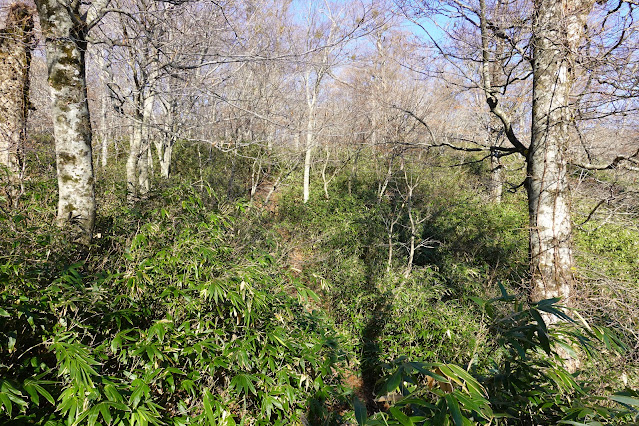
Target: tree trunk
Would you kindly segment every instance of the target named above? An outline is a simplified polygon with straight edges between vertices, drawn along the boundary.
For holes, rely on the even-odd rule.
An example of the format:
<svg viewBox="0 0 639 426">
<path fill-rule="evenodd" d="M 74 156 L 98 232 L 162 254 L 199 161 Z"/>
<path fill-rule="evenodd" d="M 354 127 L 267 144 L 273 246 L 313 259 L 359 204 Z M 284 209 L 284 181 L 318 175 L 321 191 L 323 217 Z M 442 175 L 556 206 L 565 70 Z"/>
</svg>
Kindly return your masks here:
<svg viewBox="0 0 639 426">
<path fill-rule="evenodd" d="M 171 135 L 165 136 L 162 141 L 163 145 L 162 150 L 158 152 L 160 167 L 161 177 L 165 179 L 170 179 L 172 151 L 175 141 L 175 137 L 172 133 Z"/>
<path fill-rule="evenodd" d="M 127 161 L 127 199 L 129 203 L 137 201 L 139 197 L 146 194 L 150 190 L 149 175 L 149 147 L 149 126 L 153 108 L 154 96 L 143 93 L 140 93 L 136 99 L 137 111 L 134 116 L 129 155 Z"/>
<path fill-rule="evenodd" d="M 321 174 L 323 183 L 324 196 L 327 201 L 329 199 L 328 186 L 330 182 L 332 179 L 327 179 L 326 174 L 326 173 L 330 158 L 330 152 L 328 146 L 325 147 L 326 154 L 326 158 L 322 168 Z"/>
<path fill-rule="evenodd" d="M 313 119 L 309 117 L 307 133 L 306 136 L 305 156 L 304 165 L 303 188 L 303 201 L 304 203 L 308 202 L 310 195 L 310 173 L 312 156 L 313 138 Z M 309 109 L 309 115 L 314 113 L 313 109 Z"/>
<path fill-rule="evenodd" d="M 97 56 L 98 62 L 101 72 L 102 85 L 104 89 L 104 93 L 101 99 L 100 130 L 100 139 L 101 153 L 100 158 L 102 171 L 106 171 L 108 164 L 108 147 L 109 139 L 108 114 L 111 100 L 109 96 L 109 91 L 108 84 L 111 79 L 110 76 L 109 68 L 104 58 L 102 51 L 99 51 Z"/>
<path fill-rule="evenodd" d="M 415 220 L 413 214 L 412 203 L 412 199 L 414 186 L 409 181 L 406 171 L 404 171 L 405 180 L 407 184 L 406 206 L 407 214 L 409 219 L 410 227 L 410 234 L 407 266 L 404 274 L 405 278 L 409 277 L 412 271 L 416 247 L 415 246 L 415 238 L 417 230 Z"/>
<path fill-rule="evenodd" d="M 33 12 L 27 5 L 18 3 L 11 6 L 7 16 L 5 29 L 0 30 L 0 169 L 3 165 L 7 170 L 0 170 L 1 175 L 8 174 L 6 193 L 10 205 L 16 206 L 21 193 L 22 173 L 24 144 L 26 136 L 26 123 L 29 106 L 29 72 L 33 39 Z"/>
<path fill-rule="evenodd" d="M 569 125 L 571 117 L 570 95 L 574 81 L 575 51 L 582 36 L 586 17 L 592 5 L 592 0 L 536 0 L 535 5 L 535 15 L 533 25 L 533 83 L 532 138 L 527 157 L 527 179 L 526 188 L 528 193 L 530 236 L 530 264 L 532 280 L 531 300 L 536 301 L 560 296 L 564 305 L 572 305 L 573 281 L 572 228 L 570 210 L 566 152 L 569 136 Z"/>
<path fill-rule="evenodd" d="M 129 204 L 133 203 L 137 200 L 139 191 L 138 176 L 138 163 L 141 152 L 142 139 L 141 114 L 138 112 L 133 122 L 133 126 L 130 141 L 130 147 L 126 165 L 127 185 L 127 200 Z"/>
<path fill-rule="evenodd" d="M 495 203 L 501 203 L 503 191 L 503 166 L 498 155 L 498 151 L 492 150 L 490 158 L 490 165 L 491 169 L 490 174 L 490 200 Z"/>
<path fill-rule="evenodd" d="M 152 158 L 150 138 L 150 128 L 151 120 L 155 98 L 154 94 L 150 93 L 145 96 L 143 102 L 141 129 L 142 143 L 140 149 L 140 156 L 138 162 L 139 184 L 139 191 L 140 195 L 146 195 L 150 190 L 150 173 L 152 170 Z"/>
<path fill-rule="evenodd" d="M 177 138 L 178 125 L 176 124 L 178 106 L 176 101 L 172 100 L 166 108 L 167 120 L 169 124 L 169 131 L 165 133 L 161 139 L 156 142 L 156 149 L 160 166 L 160 173 L 162 178 L 169 179 L 171 171 L 172 150 Z M 209 162 L 212 154 L 211 146 L 209 148 Z"/>
<path fill-rule="evenodd" d="M 90 243 L 95 219 L 95 199 L 91 139 L 91 125 L 88 106 L 85 72 L 85 53 L 87 48 L 85 26 L 78 19 L 80 2 L 67 3 L 60 0 L 36 0 L 46 49 L 48 80 L 52 102 L 51 113 L 53 118 L 59 195 L 57 221 L 60 226 L 68 227 L 82 244 Z"/>
</svg>

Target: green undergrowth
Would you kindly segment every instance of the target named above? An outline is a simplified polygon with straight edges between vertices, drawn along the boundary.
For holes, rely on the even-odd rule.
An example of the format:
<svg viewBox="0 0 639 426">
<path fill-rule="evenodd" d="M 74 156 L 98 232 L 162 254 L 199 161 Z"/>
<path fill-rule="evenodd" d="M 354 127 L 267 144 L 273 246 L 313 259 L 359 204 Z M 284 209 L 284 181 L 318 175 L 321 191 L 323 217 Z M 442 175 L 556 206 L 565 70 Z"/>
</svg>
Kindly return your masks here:
<svg viewBox="0 0 639 426">
<path fill-rule="evenodd" d="M 414 159 L 392 173 L 381 196 L 386 167 L 373 167 L 373 154 L 362 152 L 356 176 L 347 168 L 337 172 L 326 200 L 319 184 L 313 185 L 310 202 L 301 204 L 297 173 L 291 174 L 275 197 L 278 204 L 265 209 L 259 199 L 249 200 L 251 155 L 265 155 L 254 147 L 237 157 L 187 144 L 176 151 L 175 176 L 168 182 L 155 178 L 152 192 L 136 205 L 126 205 L 123 160 L 97 176 L 98 218 L 91 248 L 75 247 L 55 225 L 55 174 L 52 168 L 34 164 L 19 209 L 1 211 L 0 227 L 0 424 L 80 425 L 297 424 L 415 424 L 438 425 L 626 424 L 637 420 L 637 392 L 623 387 L 611 370 L 633 349 L 632 331 L 619 326 L 619 321 L 637 321 L 629 310 L 610 315 L 603 306 L 566 314 L 554 299 L 531 305 L 522 294 L 527 277 L 527 209 L 521 193 L 506 193 L 501 204 L 487 202 L 480 169 L 434 167 L 454 160 L 430 155 Z M 613 300 L 614 291 L 601 276 L 621 278 L 636 285 L 636 231 L 612 223 L 576 233 L 580 280 Z M 570 340 L 584 355 L 583 371 L 573 375 L 566 370 L 557 349 Z M 278 173 L 274 162 L 264 161 L 262 175 L 267 182 Z M 411 271 L 406 270 L 411 235 L 417 246 Z M 565 321 L 560 327 L 545 323 L 553 313 Z M 593 382 L 598 375 L 607 377 L 604 387 Z M 407 182 L 416 183 L 408 201 Z M 412 235 L 408 206 L 415 224 Z"/>
<path fill-rule="evenodd" d="M 329 319 L 315 308 L 317 296 L 293 276 L 276 265 L 269 250 L 237 243 L 243 207 L 241 203 L 210 208 L 196 189 L 187 185 L 167 189 L 160 197 L 168 203 L 149 201 L 146 207 L 109 206 L 114 215 L 100 218 L 95 245 L 88 253 L 73 247 L 53 227 L 41 224 L 42 216 L 16 213 L 2 223 L 5 234 L 0 259 L 0 314 L 3 324 L 0 334 L 0 424 L 63 424 L 292 424 L 308 419 L 320 424 L 338 416 L 345 403 L 338 370 L 347 359 Z"/>
</svg>

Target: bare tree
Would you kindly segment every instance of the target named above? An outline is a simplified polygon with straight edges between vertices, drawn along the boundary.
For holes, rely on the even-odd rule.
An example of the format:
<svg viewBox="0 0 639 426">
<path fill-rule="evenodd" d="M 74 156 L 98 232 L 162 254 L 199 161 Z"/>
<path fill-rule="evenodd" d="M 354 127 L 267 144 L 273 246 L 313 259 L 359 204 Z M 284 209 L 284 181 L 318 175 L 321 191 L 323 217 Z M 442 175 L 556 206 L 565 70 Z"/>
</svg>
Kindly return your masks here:
<svg viewBox="0 0 639 426">
<path fill-rule="evenodd" d="M 427 2 L 425 9 L 413 2 L 396 1 L 401 11 L 428 32 L 420 17 L 434 13 L 440 13 L 459 22 L 448 34 L 457 46 L 451 49 L 432 37 L 431 44 L 448 60 L 449 70 L 465 81 L 466 89 L 481 89 L 490 112 L 501 124 L 501 131 L 511 146 L 494 145 L 467 149 L 471 151 L 484 151 L 498 156 L 519 154 L 526 160 L 527 176 L 524 185 L 528 195 L 531 287 L 529 295 L 533 301 L 560 296 L 567 305 L 573 304 L 574 268 L 572 249 L 572 230 L 567 171 L 568 163 L 567 149 L 572 138 L 571 127 L 576 115 L 576 87 L 584 61 L 583 51 L 591 37 L 586 31 L 589 17 L 595 6 L 594 0 L 544 0 L 509 2 L 498 0 L 489 3 L 485 0 L 469 1 Z M 522 126 L 517 127 L 512 105 L 530 109 L 530 143 L 525 143 L 522 136 L 527 134 Z M 513 103 L 507 91 L 515 92 L 515 97 L 521 97 L 527 93 L 524 83 L 532 78 L 532 97 L 527 101 Z M 457 149 L 465 147 L 450 146 Z"/>
</svg>

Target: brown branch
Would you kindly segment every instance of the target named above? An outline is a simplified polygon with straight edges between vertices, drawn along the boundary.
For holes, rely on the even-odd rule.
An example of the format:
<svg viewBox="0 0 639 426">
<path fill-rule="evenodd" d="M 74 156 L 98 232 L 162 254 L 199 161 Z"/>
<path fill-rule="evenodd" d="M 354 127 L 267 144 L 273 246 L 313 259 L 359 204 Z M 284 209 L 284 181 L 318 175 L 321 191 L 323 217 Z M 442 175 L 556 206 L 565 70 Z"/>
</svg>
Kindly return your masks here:
<svg viewBox="0 0 639 426">
<path fill-rule="evenodd" d="M 635 153 L 629 156 L 618 155 L 618 156 L 614 158 L 612 162 L 608 164 L 595 164 L 589 163 L 585 164 L 581 163 L 570 163 L 571 165 L 587 170 L 610 170 L 619 168 L 621 163 L 625 161 L 636 164 L 639 164 L 637 158 L 639 155 L 639 148 Z M 631 170 L 638 171 L 639 168 L 633 166 L 625 165 L 624 168 Z"/>
</svg>

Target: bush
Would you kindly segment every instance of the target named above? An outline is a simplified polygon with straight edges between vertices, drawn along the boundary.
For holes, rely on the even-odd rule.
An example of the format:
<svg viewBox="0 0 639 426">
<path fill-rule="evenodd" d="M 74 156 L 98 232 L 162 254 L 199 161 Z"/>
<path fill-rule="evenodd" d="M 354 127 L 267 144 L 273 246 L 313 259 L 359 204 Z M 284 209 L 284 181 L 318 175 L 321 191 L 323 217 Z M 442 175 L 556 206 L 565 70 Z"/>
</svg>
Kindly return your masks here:
<svg viewBox="0 0 639 426">
<path fill-rule="evenodd" d="M 627 424 L 637 420 L 638 393 L 628 390 L 603 398 L 592 395 L 588 383 L 579 381 L 579 374 L 571 374 L 564 368 L 565 360 L 558 350 L 574 354 L 571 348 L 577 346 L 586 354 L 596 357 L 599 350 L 606 354 L 617 353 L 623 350 L 621 343 L 609 330 L 575 322 L 556 306 L 556 298 L 529 305 L 506 293 L 502 286 L 502 296 L 490 300 L 474 299 L 484 312 L 489 322 L 492 339 L 486 343 L 490 346 L 489 368 L 484 369 L 471 362 L 466 369 L 456 365 L 433 362 L 411 362 L 401 358 L 385 365 L 389 372 L 381 389 L 381 395 L 397 395 L 395 404 L 390 407 L 387 413 L 377 413 L 368 419 L 361 406 L 356 403 L 354 414 L 359 424 L 376 425 L 396 425 L 419 424 L 447 425 L 486 424 L 509 425 L 568 424 L 576 425 Z M 557 326 L 548 326 L 542 318 L 547 315 L 554 315 L 562 320 Z"/>
<path fill-rule="evenodd" d="M 0 312 L 5 324 L 1 333 L 0 397 L 1 423 L 70 424 L 233 424 L 240 418 L 260 424 L 286 424 L 313 415 L 318 422 L 335 414 L 327 409 L 333 404 L 342 404 L 338 364 L 345 359 L 329 320 L 319 312 L 312 309 L 316 295 L 291 276 L 279 270 L 270 255 L 257 249 L 240 254 L 232 242 L 235 234 L 234 217 L 207 209 L 196 194 L 183 188 L 181 204 L 141 212 L 141 227 L 131 240 L 127 250 L 105 263 L 118 269 L 104 270 L 97 257 L 61 267 L 31 269 L 18 246 L 11 256 L 2 256 L 2 296 Z M 43 242 L 42 249 L 53 248 Z M 309 415 L 308 405 L 315 407 Z"/>
</svg>

